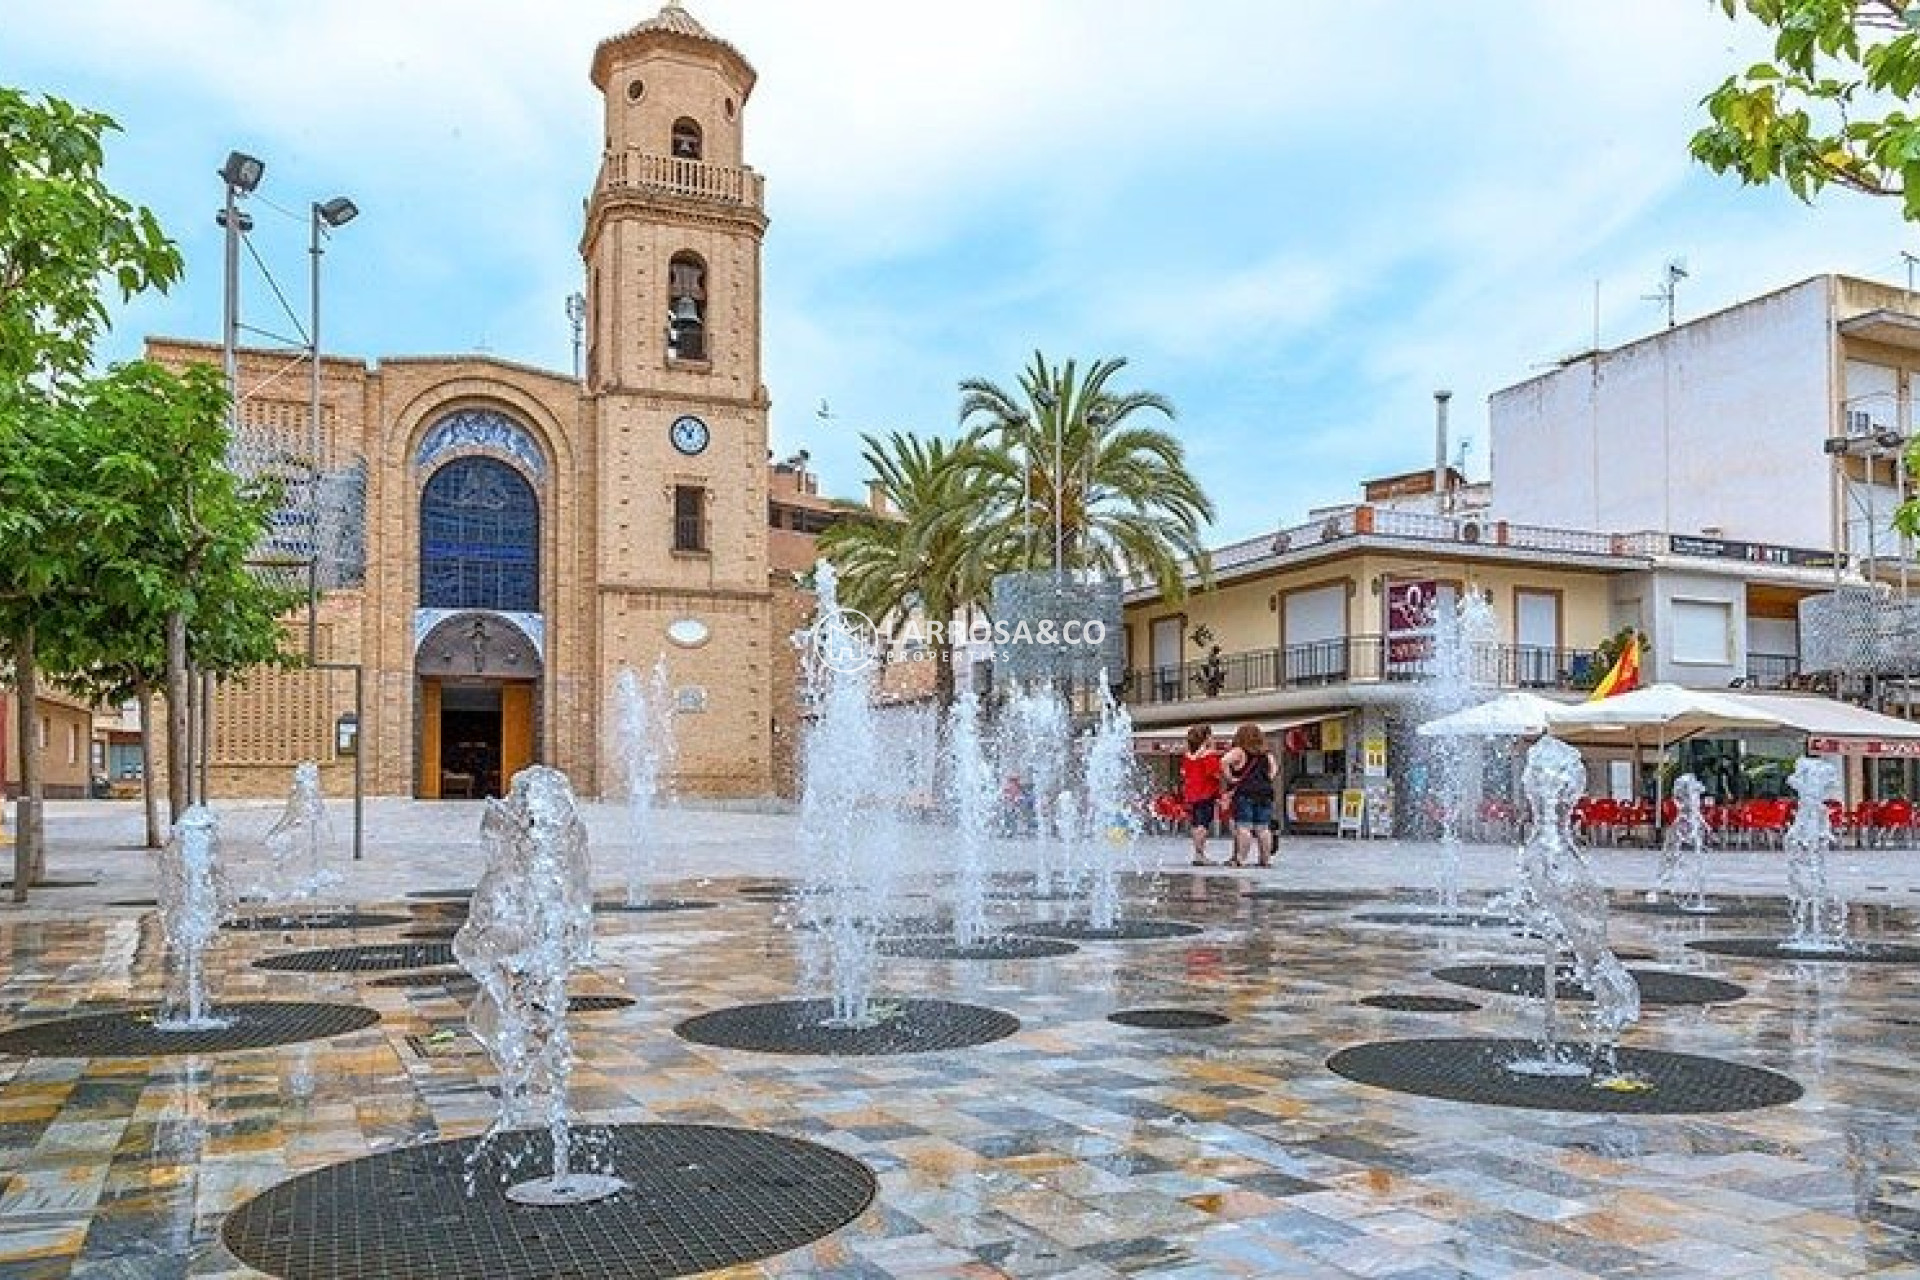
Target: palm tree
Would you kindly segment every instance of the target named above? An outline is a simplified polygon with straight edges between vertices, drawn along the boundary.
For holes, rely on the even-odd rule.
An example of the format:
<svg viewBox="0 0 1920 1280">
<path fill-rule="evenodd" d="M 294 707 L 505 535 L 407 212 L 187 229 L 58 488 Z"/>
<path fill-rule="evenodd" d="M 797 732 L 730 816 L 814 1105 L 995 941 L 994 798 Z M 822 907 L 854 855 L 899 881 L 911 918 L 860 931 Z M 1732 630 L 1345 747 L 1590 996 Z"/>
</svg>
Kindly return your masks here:
<svg viewBox="0 0 1920 1280">
<path fill-rule="evenodd" d="M 976 426 L 958 462 L 979 478 L 986 491 L 986 507 L 969 514 L 976 533 L 968 546 L 969 557 L 982 566 L 1034 569 L 1053 565 L 1115 577 L 1140 574 L 1152 577 L 1167 600 L 1184 596 L 1186 572 L 1195 568 L 1208 577 L 1211 563 L 1200 539 L 1202 526 L 1214 517 L 1214 508 L 1186 466 L 1182 445 L 1170 432 L 1138 422 L 1138 415 L 1157 413 L 1172 421 L 1175 412 L 1167 398 L 1150 391 L 1121 391 L 1110 384 L 1128 361 L 1118 358 L 1096 361 L 1082 374 L 1075 360 L 1055 367 L 1038 351 L 1019 379 L 1018 396 L 984 378 L 963 381 L 960 422 Z"/>
<path fill-rule="evenodd" d="M 841 602 L 885 626 L 891 639 L 910 618 L 940 623 L 943 628 L 930 636 L 938 698 L 943 709 L 954 697 L 953 639 L 944 628 L 960 613 L 984 602 L 992 579 L 967 552 L 975 515 L 985 499 L 979 478 L 955 464 L 963 458 L 964 444 L 894 431 L 885 440 L 863 433 L 863 459 L 890 509 L 882 513 L 854 504 L 841 504 L 846 516 L 821 534 L 817 549 L 837 569 Z"/>
</svg>

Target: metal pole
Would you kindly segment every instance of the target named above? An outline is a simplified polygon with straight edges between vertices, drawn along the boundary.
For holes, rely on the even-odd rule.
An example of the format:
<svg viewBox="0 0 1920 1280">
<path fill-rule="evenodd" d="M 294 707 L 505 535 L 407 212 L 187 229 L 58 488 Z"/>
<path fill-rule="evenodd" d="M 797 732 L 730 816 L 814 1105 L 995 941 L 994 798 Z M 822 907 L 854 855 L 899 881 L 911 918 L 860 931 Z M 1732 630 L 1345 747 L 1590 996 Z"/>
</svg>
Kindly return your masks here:
<svg viewBox="0 0 1920 1280">
<path fill-rule="evenodd" d="M 357 662 L 354 666 L 354 690 L 356 725 L 354 771 L 353 832 L 353 860 L 358 861 L 363 857 L 364 811 L 364 762 L 366 751 L 367 724 L 364 715 L 365 665 Z"/>
<path fill-rule="evenodd" d="M 215 678 L 213 672 L 202 672 L 203 686 L 201 700 L 202 728 L 200 738 L 199 769 L 199 802 L 205 804 L 210 801 L 209 775 L 214 723 L 214 706 Z"/>
<path fill-rule="evenodd" d="M 309 339 L 310 386 L 308 528 L 308 660 L 310 666 L 317 658 L 317 626 L 318 586 L 317 582 L 321 437 L 320 296 L 322 220 L 320 206 L 316 203 L 310 208 L 310 316 Z"/>
</svg>

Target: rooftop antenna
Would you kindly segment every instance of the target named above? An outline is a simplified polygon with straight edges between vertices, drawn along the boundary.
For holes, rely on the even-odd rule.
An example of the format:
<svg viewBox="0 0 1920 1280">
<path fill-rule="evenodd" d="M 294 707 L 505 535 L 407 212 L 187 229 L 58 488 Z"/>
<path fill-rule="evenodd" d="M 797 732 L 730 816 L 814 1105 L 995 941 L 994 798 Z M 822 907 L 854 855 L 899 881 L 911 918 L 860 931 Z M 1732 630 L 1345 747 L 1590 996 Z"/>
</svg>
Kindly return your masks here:
<svg viewBox="0 0 1920 1280">
<path fill-rule="evenodd" d="M 1689 277 L 1684 257 L 1668 260 L 1665 267 L 1662 284 L 1658 286 L 1655 293 L 1642 296 L 1644 300 L 1664 303 L 1667 311 L 1667 328 L 1672 329 L 1676 323 L 1676 295 L 1678 282 Z"/>
<path fill-rule="evenodd" d="M 1914 271 L 1916 263 L 1920 263 L 1920 257 L 1909 251 L 1901 250 L 1899 256 L 1904 262 L 1906 270 L 1906 292 L 1912 294 L 1915 286 L 1914 277 Z"/>
</svg>

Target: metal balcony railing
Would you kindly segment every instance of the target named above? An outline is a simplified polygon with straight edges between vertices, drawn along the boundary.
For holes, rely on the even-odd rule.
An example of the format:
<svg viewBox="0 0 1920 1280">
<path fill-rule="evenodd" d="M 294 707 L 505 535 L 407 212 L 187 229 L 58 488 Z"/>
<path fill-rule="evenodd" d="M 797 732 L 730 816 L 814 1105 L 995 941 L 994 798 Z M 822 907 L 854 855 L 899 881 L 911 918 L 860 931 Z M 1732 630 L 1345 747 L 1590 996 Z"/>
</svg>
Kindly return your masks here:
<svg viewBox="0 0 1920 1280">
<path fill-rule="evenodd" d="M 1137 667 L 1127 672 L 1126 700 L 1140 706 L 1328 685 L 1412 681 L 1429 678 L 1435 673 L 1431 639 L 1359 635 L 1337 640 L 1220 655 L 1215 659 L 1169 665 Z M 1472 680 L 1491 687 L 1578 690 L 1590 688 L 1598 674 L 1592 650 L 1514 645 L 1476 645 L 1471 660 Z"/>
<path fill-rule="evenodd" d="M 1745 686 L 1752 689 L 1783 689 L 1800 687 L 1800 663 L 1797 655 L 1786 655 L 1751 653 L 1747 657 Z"/>
</svg>

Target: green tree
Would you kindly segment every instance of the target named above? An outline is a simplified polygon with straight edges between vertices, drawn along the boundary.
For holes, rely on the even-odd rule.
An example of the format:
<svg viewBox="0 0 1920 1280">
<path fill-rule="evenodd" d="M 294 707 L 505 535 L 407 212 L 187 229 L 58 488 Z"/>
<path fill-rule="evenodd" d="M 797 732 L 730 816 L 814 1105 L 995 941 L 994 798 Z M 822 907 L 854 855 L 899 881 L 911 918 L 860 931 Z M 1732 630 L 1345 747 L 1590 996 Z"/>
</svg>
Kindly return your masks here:
<svg viewBox="0 0 1920 1280">
<path fill-rule="evenodd" d="M 938 700 L 944 709 L 954 697 L 953 645 L 944 627 L 961 613 L 985 602 L 992 580 L 983 562 L 969 554 L 969 546 L 985 495 L 978 479 L 956 463 L 965 459 L 964 448 L 941 438 L 923 439 L 910 433 L 894 432 L 884 439 L 863 433 L 863 460 L 890 508 L 883 513 L 853 504 L 843 504 L 844 516 L 821 535 L 818 550 L 838 571 L 841 602 L 886 626 L 893 637 L 910 617 L 943 624 L 941 631 L 930 637 Z"/>
<path fill-rule="evenodd" d="M 1057 562 L 1071 570 L 1091 570 L 1110 577 L 1141 573 L 1153 579 L 1169 600 L 1184 596 L 1186 571 L 1196 566 L 1207 577 L 1210 561 L 1201 540 L 1203 526 L 1215 516 L 1213 506 L 1187 468 L 1182 445 L 1171 433 L 1139 421 L 1146 415 L 1174 418 L 1172 403 L 1156 392 L 1119 390 L 1112 383 L 1128 362 L 1119 358 L 1096 361 L 1083 372 L 1075 360 L 1053 366 L 1037 351 L 1013 392 L 982 378 L 962 382 L 961 421 L 976 428 L 964 462 L 985 483 L 985 504 L 974 512 L 971 554 L 981 563 L 1004 569 L 1047 567 Z"/>
<path fill-rule="evenodd" d="M 1728 78 L 1704 99 L 1711 123 L 1692 136 L 1691 154 L 1718 173 L 1731 173 L 1752 186 L 1779 181 L 1805 201 L 1830 184 L 1869 194 L 1900 198 L 1905 219 L 1920 221 L 1920 120 L 1903 108 L 1920 87 L 1920 14 L 1903 0 L 1714 0 L 1732 19 L 1745 12 L 1773 33 L 1772 57 Z"/>
<path fill-rule="evenodd" d="M 165 289 L 181 275 L 182 259 L 149 210 L 134 206 L 108 188 L 102 178 L 104 135 L 118 128 L 110 118 L 51 97 L 38 98 L 0 86 L 0 454 L 0 587 L 0 666 L 11 671 L 20 703 L 20 770 L 14 897 L 23 901 L 28 883 L 44 866 L 40 757 L 34 728 L 40 615 L 80 580 L 71 535 L 85 508 L 85 493 L 60 489 L 74 474 L 64 463 L 85 427 L 63 411 L 63 398 L 92 362 L 93 344 L 109 325 L 106 290 L 114 287 L 123 298 L 149 288 Z"/>
</svg>

